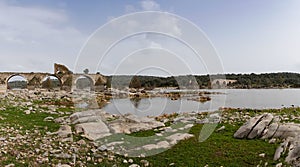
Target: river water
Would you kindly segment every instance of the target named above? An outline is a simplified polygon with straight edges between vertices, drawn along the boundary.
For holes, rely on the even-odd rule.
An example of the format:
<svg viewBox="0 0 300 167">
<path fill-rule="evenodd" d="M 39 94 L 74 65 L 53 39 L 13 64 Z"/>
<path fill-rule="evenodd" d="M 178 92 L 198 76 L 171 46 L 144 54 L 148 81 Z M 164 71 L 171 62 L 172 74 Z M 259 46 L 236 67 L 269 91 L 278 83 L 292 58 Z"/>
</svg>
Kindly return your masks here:
<svg viewBox="0 0 300 167">
<path fill-rule="evenodd" d="M 183 97 L 177 100 L 171 100 L 170 98 L 164 97 L 143 98 L 139 100 L 125 99 L 111 99 L 109 104 L 102 109 L 107 112 L 113 114 L 122 114 L 131 113 L 139 116 L 156 115 L 160 115 L 166 113 L 182 112 L 203 111 L 214 111 L 221 107 L 245 108 L 260 109 L 274 108 L 293 107 L 300 107 L 300 89 L 229 89 L 223 90 L 217 89 L 219 90 L 198 90 L 201 91 L 220 92 L 223 94 L 213 94 L 207 95 L 212 98 L 212 100 L 204 103 L 199 102 L 190 100 L 189 101 L 190 97 Z"/>
</svg>

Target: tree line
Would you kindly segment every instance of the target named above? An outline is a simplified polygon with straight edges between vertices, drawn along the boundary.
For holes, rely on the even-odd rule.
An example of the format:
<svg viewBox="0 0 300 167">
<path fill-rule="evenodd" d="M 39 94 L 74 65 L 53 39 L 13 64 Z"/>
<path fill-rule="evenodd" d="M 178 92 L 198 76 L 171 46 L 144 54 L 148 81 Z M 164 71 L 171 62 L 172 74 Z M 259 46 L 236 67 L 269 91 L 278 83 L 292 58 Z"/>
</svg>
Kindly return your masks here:
<svg viewBox="0 0 300 167">
<path fill-rule="evenodd" d="M 228 85 L 229 88 L 300 88 L 300 74 L 296 73 L 290 73 L 285 72 L 281 73 L 275 73 L 253 74 L 255 73 L 247 74 L 236 74 L 214 75 L 196 75 L 174 76 L 169 77 L 147 76 L 139 76 L 121 75 L 107 76 L 108 80 L 107 85 L 109 87 L 120 88 L 128 87 L 139 88 L 152 89 L 156 87 L 190 87 L 195 88 L 195 86 L 202 89 L 211 87 L 211 81 L 215 79 L 224 78 L 232 80 L 236 80 L 236 82 L 233 82 Z"/>
</svg>

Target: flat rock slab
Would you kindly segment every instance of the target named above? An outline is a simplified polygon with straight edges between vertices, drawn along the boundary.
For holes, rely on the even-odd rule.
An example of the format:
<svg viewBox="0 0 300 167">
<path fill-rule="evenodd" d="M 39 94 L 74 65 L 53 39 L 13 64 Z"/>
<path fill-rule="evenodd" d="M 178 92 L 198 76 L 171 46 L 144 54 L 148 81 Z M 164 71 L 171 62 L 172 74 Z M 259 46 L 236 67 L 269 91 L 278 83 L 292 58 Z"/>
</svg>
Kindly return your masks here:
<svg viewBox="0 0 300 167">
<path fill-rule="evenodd" d="M 101 111 L 102 110 L 87 110 L 89 111 L 77 112 L 75 113 L 70 116 L 71 123 L 76 124 L 76 122 L 79 122 L 78 119 L 86 117 L 89 118 L 87 117 L 91 117 L 95 116 L 100 115 Z"/>
<path fill-rule="evenodd" d="M 111 128 L 114 133 L 125 133 L 129 134 L 135 132 L 148 130 L 156 128 L 166 126 L 163 123 L 156 121 L 144 123 L 145 122 L 134 122 L 136 123 L 131 122 L 131 123 L 121 121 L 117 121 L 109 124 L 110 130 Z"/>
<path fill-rule="evenodd" d="M 82 123 L 93 122 L 97 122 L 102 120 L 103 119 L 99 116 L 96 115 L 94 116 L 81 117 L 71 122 L 74 124 Z"/>
<path fill-rule="evenodd" d="M 171 135 L 165 138 L 168 140 L 169 140 L 171 145 L 174 145 L 181 140 L 183 140 L 193 137 L 194 135 L 186 133 L 176 133 L 172 135 Z"/>
<path fill-rule="evenodd" d="M 100 120 L 97 122 L 84 123 L 78 124 L 75 127 L 76 134 L 77 133 L 83 133 L 83 136 L 93 141 L 98 139 L 101 138 L 111 135 L 110 131 L 106 124 Z"/>
<path fill-rule="evenodd" d="M 141 131 L 148 130 L 160 127 L 164 127 L 165 125 L 164 123 L 157 121 L 153 118 L 145 117 L 137 117 L 136 115 L 128 114 L 123 116 L 119 119 L 114 121 L 111 121 L 109 124 L 110 129 L 115 133 L 125 133 L 129 134 L 129 133 Z"/>
<path fill-rule="evenodd" d="M 143 149 L 147 150 L 160 149 L 164 148 L 165 149 L 171 147 L 171 145 L 166 141 L 161 141 L 156 144 L 150 144 L 142 146 Z"/>
</svg>

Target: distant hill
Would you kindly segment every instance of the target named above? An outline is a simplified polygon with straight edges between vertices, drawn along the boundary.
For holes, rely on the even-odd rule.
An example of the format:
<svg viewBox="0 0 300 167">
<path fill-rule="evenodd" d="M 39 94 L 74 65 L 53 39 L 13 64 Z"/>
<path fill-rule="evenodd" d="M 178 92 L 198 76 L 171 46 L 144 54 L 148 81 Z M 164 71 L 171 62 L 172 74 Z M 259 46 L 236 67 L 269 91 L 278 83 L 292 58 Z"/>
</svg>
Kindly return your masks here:
<svg viewBox="0 0 300 167">
<path fill-rule="evenodd" d="M 195 78 L 197 83 L 193 83 L 193 85 L 197 84 L 197 87 L 199 84 L 199 88 L 210 88 L 211 79 L 217 79 L 221 77 L 221 75 L 196 75 L 192 76 L 192 75 L 168 77 L 146 76 L 135 76 L 135 77 L 127 75 L 115 75 L 113 76 L 107 76 L 108 80 L 108 86 L 113 82 L 114 87 L 127 87 L 131 82 L 132 78 L 138 79 L 139 83 L 140 83 L 141 87 L 150 89 L 156 87 L 178 87 L 178 82 L 181 85 L 187 85 L 191 84 L 192 79 L 190 78 Z M 300 74 L 294 73 L 283 72 L 281 73 L 276 73 L 254 74 L 255 73 L 247 74 L 225 74 L 226 79 L 236 80 L 236 82 L 231 83 L 227 86 L 230 88 L 300 88 Z"/>
</svg>

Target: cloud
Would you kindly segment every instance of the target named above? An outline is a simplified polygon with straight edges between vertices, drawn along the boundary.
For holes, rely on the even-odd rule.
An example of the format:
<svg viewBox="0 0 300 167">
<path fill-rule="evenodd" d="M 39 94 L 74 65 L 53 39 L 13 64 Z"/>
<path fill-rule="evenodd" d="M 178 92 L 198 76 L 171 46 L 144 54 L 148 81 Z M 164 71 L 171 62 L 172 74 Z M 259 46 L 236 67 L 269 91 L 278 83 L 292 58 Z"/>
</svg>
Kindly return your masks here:
<svg viewBox="0 0 300 167">
<path fill-rule="evenodd" d="M 140 4 L 142 8 L 142 10 L 149 11 L 155 11 L 160 10 L 160 5 L 154 1 L 150 0 L 144 0 L 140 2 Z"/>
<path fill-rule="evenodd" d="M 8 1 L 0 1 L 0 51 L 1 65 L 0 63 L 1 70 L 8 71 L 23 71 L 21 70 L 29 71 L 33 70 L 44 71 L 52 71 L 53 62 L 59 62 L 64 63 L 70 66 L 75 64 L 69 60 L 74 60 L 73 56 L 75 56 L 79 50 L 82 43 L 85 38 L 83 34 L 75 28 L 70 25 L 69 19 L 64 10 L 60 10 L 47 8 L 26 6 L 21 6 L 17 3 L 8 3 Z"/>
<path fill-rule="evenodd" d="M 138 10 L 132 5 L 125 5 L 125 12 L 128 13 L 136 12 Z"/>
</svg>

